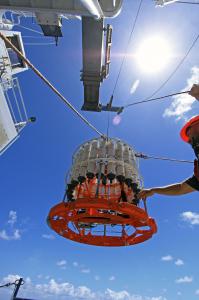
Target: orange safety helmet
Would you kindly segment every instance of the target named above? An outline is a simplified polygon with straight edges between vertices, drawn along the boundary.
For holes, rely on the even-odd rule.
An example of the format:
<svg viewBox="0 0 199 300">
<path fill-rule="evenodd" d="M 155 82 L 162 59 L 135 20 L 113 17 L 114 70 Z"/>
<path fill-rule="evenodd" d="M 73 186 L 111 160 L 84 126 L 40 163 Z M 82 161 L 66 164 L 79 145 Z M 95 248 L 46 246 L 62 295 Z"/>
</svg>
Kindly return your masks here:
<svg viewBox="0 0 199 300">
<path fill-rule="evenodd" d="M 181 130 L 180 135 L 183 141 L 184 141 L 188 143 L 189 142 L 189 138 L 187 134 L 188 129 L 192 126 L 197 123 L 199 123 L 199 115 L 192 117 L 183 127 Z"/>
</svg>

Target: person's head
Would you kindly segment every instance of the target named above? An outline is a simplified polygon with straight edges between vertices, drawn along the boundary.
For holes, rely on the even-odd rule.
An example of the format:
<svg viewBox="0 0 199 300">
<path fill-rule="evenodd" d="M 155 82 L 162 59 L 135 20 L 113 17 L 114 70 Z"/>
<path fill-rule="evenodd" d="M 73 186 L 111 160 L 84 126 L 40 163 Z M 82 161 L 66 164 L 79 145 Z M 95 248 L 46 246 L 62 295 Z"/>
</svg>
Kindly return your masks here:
<svg viewBox="0 0 199 300">
<path fill-rule="evenodd" d="M 190 144 L 191 144 L 192 148 L 193 148 L 196 155 L 199 159 L 199 115 L 193 117 L 185 124 L 180 133 L 181 137 L 183 140 L 184 141 Z"/>
</svg>

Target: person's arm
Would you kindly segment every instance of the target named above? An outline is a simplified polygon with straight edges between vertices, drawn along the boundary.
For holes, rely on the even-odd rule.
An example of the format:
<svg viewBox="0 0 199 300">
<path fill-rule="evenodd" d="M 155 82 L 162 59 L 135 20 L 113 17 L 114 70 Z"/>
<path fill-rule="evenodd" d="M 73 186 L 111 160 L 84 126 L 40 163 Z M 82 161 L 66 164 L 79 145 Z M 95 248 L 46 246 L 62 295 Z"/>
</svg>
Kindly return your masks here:
<svg viewBox="0 0 199 300">
<path fill-rule="evenodd" d="M 139 200 L 140 199 L 149 197 L 154 195 L 155 194 L 165 195 L 172 196 L 182 195 L 190 193 L 196 190 L 193 188 L 185 182 L 181 182 L 183 183 L 178 183 L 166 186 L 160 187 L 156 187 L 142 190 L 138 195 Z"/>
</svg>

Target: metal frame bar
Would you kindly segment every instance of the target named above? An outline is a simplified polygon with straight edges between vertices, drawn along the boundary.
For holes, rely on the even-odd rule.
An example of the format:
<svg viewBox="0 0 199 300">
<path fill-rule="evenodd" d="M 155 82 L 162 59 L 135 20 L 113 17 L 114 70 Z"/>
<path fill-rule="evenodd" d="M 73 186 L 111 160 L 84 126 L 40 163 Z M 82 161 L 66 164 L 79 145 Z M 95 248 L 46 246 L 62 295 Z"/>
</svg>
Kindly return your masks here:
<svg viewBox="0 0 199 300">
<path fill-rule="evenodd" d="M 11 113 L 12 118 L 14 123 L 16 124 L 20 122 L 26 122 L 28 121 L 28 117 L 27 112 L 22 94 L 18 78 L 16 76 L 9 81 L 9 87 L 7 82 L 3 82 L 3 80 L 0 84 L 2 85 L 6 100 Z M 12 92 L 12 95 L 9 95 L 9 90 L 11 94 Z"/>
</svg>

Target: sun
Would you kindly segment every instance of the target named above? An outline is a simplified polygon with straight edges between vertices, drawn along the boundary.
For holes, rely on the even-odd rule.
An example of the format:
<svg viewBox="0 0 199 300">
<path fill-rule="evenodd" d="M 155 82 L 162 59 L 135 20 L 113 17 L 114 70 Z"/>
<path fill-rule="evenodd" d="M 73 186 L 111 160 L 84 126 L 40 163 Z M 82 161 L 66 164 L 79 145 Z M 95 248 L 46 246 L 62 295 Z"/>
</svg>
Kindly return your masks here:
<svg viewBox="0 0 199 300">
<path fill-rule="evenodd" d="M 167 65 L 168 64 L 171 57 L 171 49 L 168 41 L 164 38 L 157 36 L 156 36 L 145 39 L 138 48 L 136 52 L 135 57 L 137 63 L 139 67 L 142 71 L 151 73 L 158 72 L 162 71 Z"/>
</svg>

